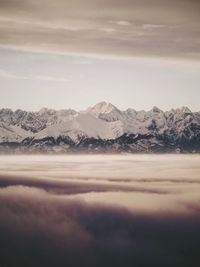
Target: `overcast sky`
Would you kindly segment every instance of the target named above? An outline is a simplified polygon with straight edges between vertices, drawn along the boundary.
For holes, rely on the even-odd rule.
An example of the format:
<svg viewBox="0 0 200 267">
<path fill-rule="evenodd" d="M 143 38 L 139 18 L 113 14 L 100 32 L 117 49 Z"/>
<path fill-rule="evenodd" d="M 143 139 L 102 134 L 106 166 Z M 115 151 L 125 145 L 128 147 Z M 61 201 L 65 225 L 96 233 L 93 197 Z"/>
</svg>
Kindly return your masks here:
<svg viewBox="0 0 200 267">
<path fill-rule="evenodd" d="M 105 100 L 113 103 L 123 109 L 130 107 L 138 109 L 149 109 L 155 105 L 165 110 L 174 107 L 186 105 L 193 110 L 200 110 L 199 100 L 200 92 L 200 1 L 196 0 L 107 0 L 0 0 L 0 107 L 22 108 L 32 110 L 38 109 L 44 106 L 55 108 L 69 108 L 82 109 L 99 101 Z"/>
</svg>

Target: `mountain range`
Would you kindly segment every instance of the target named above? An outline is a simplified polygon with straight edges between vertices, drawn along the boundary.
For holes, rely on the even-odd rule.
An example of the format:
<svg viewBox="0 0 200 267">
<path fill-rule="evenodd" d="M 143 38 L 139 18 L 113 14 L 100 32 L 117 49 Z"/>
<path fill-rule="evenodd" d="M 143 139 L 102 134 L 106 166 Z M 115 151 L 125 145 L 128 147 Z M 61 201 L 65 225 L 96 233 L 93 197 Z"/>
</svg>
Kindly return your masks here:
<svg viewBox="0 0 200 267">
<path fill-rule="evenodd" d="M 37 112 L 33 112 L 20 110 L 0 109 L 0 153 L 51 153 L 84 152 L 100 153 L 105 152 L 113 153 L 124 152 L 161 152 L 200 152 L 200 112 L 191 112 L 189 108 L 185 107 L 170 110 L 165 112 L 155 106 L 149 111 L 137 111 L 131 108 L 124 111 L 119 109 L 110 103 L 104 102 L 100 102 L 94 106 L 79 112 L 71 109 L 61 110 L 56 110 L 43 108 Z"/>
</svg>

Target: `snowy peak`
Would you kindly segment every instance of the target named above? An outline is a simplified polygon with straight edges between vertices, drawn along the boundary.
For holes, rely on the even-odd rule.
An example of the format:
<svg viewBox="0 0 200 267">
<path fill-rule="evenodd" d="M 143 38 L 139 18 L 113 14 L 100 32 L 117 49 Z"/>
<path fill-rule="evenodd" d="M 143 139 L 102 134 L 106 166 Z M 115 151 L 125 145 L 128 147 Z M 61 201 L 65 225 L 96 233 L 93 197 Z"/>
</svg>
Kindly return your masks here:
<svg viewBox="0 0 200 267">
<path fill-rule="evenodd" d="M 40 109 L 38 113 L 42 115 L 43 114 L 52 113 L 56 112 L 52 109 L 50 109 L 48 108 L 44 107 Z"/>
<path fill-rule="evenodd" d="M 90 113 L 97 116 L 100 114 L 106 114 L 112 112 L 114 110 L 118 110 L 115 106 L 108 102 L 103 101 L 96 104 L 96 105 L 92 107 L 87 109 L 86 112 L 89 113 Z"/>
<path fill-rule="evenodd" d="M 154 113 L 163 113 L 163 111 L 157 107 L 155 106 L 154 106 L 151 111 Z"/>
<path fill-rule="evenodd" d="M 184 106 L 180 109 L 181 114 L 182 113 L 187 113 L 191 114 L 192 113 L 190 109 L 188 107 Z"/>
<path fill-rule="evenodd" d="M 96 104 L 96 105 L 92 107 L 87 109 L 85 112 L 85 113 L 90 114 L 95 117 L 106 121 L 111 122 L 119 120 L 123 119 L 122 118 L 122 111 L 121 111 L 116 107 L 110 103 L 108 102 L 103 101 Z"/>
</svg>

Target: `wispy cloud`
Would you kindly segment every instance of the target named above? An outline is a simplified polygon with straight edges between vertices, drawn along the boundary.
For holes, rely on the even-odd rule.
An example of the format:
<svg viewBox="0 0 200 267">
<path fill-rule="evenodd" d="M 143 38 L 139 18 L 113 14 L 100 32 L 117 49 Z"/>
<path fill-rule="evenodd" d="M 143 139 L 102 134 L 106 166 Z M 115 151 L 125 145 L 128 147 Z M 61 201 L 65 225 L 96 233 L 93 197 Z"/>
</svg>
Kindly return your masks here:
<svg viewBox="0 0 200 267">
<path fill-rule="evenodd" d="M 34 19 L 30 19 L 28 18 L 24 19 L 16 17 L 0 17 L 1 26 L 3 29 L 3 23 L 10 24 L 14 25 L 15 28 L 22 27 L 29 27 L 45 29 L 54 30 L 62 30 L 73 31 L 77 31 L 85 29 L 88 29 L 88 27 L 80 26 L 79 27 L 58 21 L 50 22 L 52 21 L 43 21 Z"/>
<path fill-rule="evenodd" d="M 42 81 L 46 81 L 59 82 L 68 82 L 71 80 L 66 78 L 61 77 L 57 77 L 42 75 L 38 75 L 31 78 Z"/>
<path fill-rule="evenodd" d="M 116 29 L 110 27 L 106 27 L 104 28 L 99 28 L 99 30 L 105 32 L 109 33 L 113 33 L 117 31 Z"/>
<path fill-rule="evenodd" d="M 142 28 L 147 29 L 157 29 L 164 28 L 167 26 L 160 24 L 144 24 L 143 23 Z"/>
<path fill-rule="evenodd" d="M 0 78 L 4 79 L 8 79 L 25 80 L 36 80 L 52 82 L 68 82 L 71 80 L 63 77 L 59 77 L 43 75 L 34 75 L 36 76 L 31 75 L 27 75 L 27 76 L 14 73 L 6 71 L 7 70 L 0 69 Z"/>
<path fill-rule="evenodd" d="M 20 75 L 8 72 L 8 71 L 1 69 L 0 70 L 0 78 L 8 79 L 12 79 L 23 80 L 29 79 L 29 77 L 27 76 Z"/>
<path fill-rule="evenodd" d="M 132 25 L 132 23 L 126 20 L 121 20 L 117 21 L 112 20 L 108 21 L 108 22 L 112 24 L 116 24 L 122 26 L 128 26 Z"/>
</svg>

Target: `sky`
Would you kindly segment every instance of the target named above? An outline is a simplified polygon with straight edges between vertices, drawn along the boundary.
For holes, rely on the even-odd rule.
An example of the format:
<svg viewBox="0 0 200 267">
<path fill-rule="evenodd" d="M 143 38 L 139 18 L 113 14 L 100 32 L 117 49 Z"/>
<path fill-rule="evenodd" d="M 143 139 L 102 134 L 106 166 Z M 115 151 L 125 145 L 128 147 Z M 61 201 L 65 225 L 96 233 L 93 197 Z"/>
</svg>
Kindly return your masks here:
<svg viewBox="0 0 200 267">
<path fill-rule="evenodd" d="M 0 0 L 0 107 L 16 109 L 38 110 L 44 106 L 57 109 L 70 108 L 81 110 L 93 105 L 100 101 L 109 101 L 121 109 L 131 108 L 149 110 L 155 105 L 164 110 L 183 106 L 187 106 L 194 111 L 199 111 L 200 87 L 200 0 L 175 0 L 171 1 L 157 0 L 83 0 L 45 0 L 41 1 L 25 0 Z"/>
</svg>

